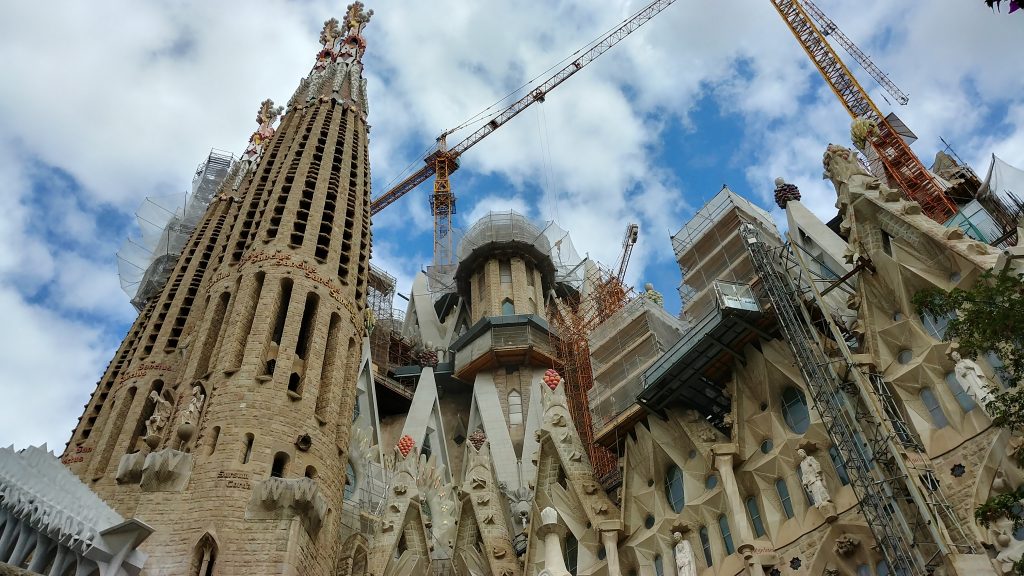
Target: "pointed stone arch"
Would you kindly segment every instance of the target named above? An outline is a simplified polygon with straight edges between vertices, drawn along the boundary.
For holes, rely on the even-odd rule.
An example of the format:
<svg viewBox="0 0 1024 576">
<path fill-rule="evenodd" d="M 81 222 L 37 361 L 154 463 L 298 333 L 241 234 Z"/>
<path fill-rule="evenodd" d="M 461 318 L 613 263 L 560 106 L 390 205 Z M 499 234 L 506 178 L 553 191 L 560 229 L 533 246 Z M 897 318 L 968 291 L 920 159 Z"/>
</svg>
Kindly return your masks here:
<svg viewBox="0 0 1024 576">
<path fill-rule="evenodd" d="M 335 576 L 368 576 L 368 563 L 369 543 L 366 537 L 362 534 L 356 533 L 347 538 L 341 548 L 341 552 L 337 560 L 335 570 Z"/>
<path fill-rule="evenodd" d="M 217 558 L 219 554 L 219 546 L 216 538 L 209 530 L 199 538 L 193 547 L 188 574 L 191 576 L 218 576 L 217 565 Z"/>
</svg>

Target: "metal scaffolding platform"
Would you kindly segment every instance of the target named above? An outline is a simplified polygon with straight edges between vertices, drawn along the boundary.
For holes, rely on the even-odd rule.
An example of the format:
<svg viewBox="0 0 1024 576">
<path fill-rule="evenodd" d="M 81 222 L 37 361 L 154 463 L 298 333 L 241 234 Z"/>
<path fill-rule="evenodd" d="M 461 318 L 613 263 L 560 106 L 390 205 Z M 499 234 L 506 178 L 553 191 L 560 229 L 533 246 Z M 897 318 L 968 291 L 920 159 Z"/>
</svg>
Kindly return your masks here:
<svg viewBox="0 0 1024 576">
<path fill-rule="evenodd" d="M 708 418 L 713 425 L 724 431 L 728 426 L 724 419 L 730 410 L 730 401 L 725 391 L 734 361 L 742 361 L 742 348 L 759 337 L 768 338 L 772 328 L 771 321 L 764 315 L 751 287 L 746 285 L 717 281 L 712 283 L 715 307 L 696 322 L 676 344 L 644 373 L 642 390 L 636 399 L 639 403 L 651 411 L 660 411 L 673 402 L 697 410 Z"/>
</svg>

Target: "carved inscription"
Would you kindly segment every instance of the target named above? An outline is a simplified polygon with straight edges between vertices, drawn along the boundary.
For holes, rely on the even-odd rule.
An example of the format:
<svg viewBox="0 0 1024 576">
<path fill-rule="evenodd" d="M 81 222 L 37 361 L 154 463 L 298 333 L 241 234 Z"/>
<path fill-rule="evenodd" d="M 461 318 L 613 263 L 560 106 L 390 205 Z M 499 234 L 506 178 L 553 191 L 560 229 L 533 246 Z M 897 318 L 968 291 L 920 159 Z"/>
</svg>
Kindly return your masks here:
<svg viewBox="0 0 1024 576">
<path fill-rule="evenodd" d="M 250 474 L 246 472 L 222 471 L 224 470 L 218 472 L 217 478 L 219 483 L 229 488 L 251 489 Z"/>
<path fill-rule="evenodd" d="M 263 251 L 256 251 L 245 254 L 240 260 L 239 267 L 243 267 L 250 263 L 267 263 L 271 265 L 292 268 L 303 272 L 306 278 L 320 284 L 328 290 L 331 297 L 345 308 L 352 314 L 353 318 L 358 316 L 352 303 L 342 297 L 341 290 L 333 281 L 323 275 L 313 266 L 307 263 L 293 260 L 290 255 L 281 253 L 271 253 Z"/>
<path fill-rule="evenodd" d="M 75 447 L 75 454 L 67 456 L 61 459 L 61 462 L 66 465 L 74 463 L 82 462 L 86 459 L 84 455 L 93 452 L 93 447 L 79 445 Z"/>
<path fill-rule="evenodd" d="M 131 379 L 144 377 L 150 370 L 163 371 L 172 371 L 173 367 L 162 364 L 143 364 L 121 375 L 118 382 L 124 382 Z"/>
</svg>

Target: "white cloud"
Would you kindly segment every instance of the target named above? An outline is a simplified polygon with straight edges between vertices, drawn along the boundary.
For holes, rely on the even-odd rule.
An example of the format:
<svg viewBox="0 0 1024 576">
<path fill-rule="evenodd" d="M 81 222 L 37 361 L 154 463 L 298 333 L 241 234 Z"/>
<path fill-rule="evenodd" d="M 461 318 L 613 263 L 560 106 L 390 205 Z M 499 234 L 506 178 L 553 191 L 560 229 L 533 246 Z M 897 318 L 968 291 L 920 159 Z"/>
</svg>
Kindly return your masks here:
<svg viewBox="0 0 1024 576">
<path fill-rule="evenodd" d="M 79 403 L 91 390 L 129 313 L 109 257 L 126 232 L 100 213 L 130 214 L 145 196 L 181 192 L 211 146 L 240 152 L 252 129 L 258 103 L 268 96 L 283 104 L 314 59 L 320 22 L 341 12 L 335 3 L 245 2 L 149 4 L 121 0 L 101 7 L 70 2 L 12 4 L 0 22 L 0 116 L 0 295 L 9 323 L 3 383 L 35 382 L 40 393 L 5 394 L 10 417 L 0 421 L 0 440 L 63 437 L 68 424 L 31 436 L 49 398 L 63 394 Z M 774 177 L 782 176 L 802 187 L 805 202 L 824 219 L 833 215 L 834 192 L 821 179 L 820 157 L 827 142 L 848 143 L 848 117 L 768 2 L 715 3 L 713 8 L 679 1 L 551 94 L 544 105 L 527 111 L 466 154 L 451 181 L 461 204 L 457 224 L 464 228 L 488 209 L 513 207 L 539 219 L 554 218 L 571 232 L 576 247 L 607 264 L 615 263 L 626 222 L 642 226 L 628 278 L 635 281 L 675 267 L 665 233 L 679 228 L 688 212 L 718 190 L 697 189 L 698 173 L 680 173 L 679 165 L 693 160 L 665 147 L 667 133 L 707 142 L 715 171 L 768 206 Z M 418 169 L 434 138 L 536 76 L 637 9 L 642 1 L 439 2 L 379 5 L 367 31 L 372 163 L 376 195 L 408 166 Z M 928 164 L 943 135 L 982 172 L 992 150 L 1012 164 L 1024 165 L 1024 61 L 1013 57 L 1021 18 L 993 15 L 979 3 L 943 0 L 922 7 L 875 0 L 855 3 L 822 0 L 818 3 L 912 98 L 896 111 L 921 138 L 915 149 Z M 429 261 L 431 223 L 427 183 L 375 218 L 374 264 L 390 269 L 405 289 L 415 272 Z M 702 98 L 741 123 L 740 132 L 694 132 L 709 123 L 692 115 Z M 32 197 L 33 184 L 52 178 L 52 167 L 69 175 L 76 185 L 49 198 Z M 494 181 L 509 181 L 510 190 L 493 190 Z M 869 88 L 885 110 L 879 89 Z"/>
</svg>

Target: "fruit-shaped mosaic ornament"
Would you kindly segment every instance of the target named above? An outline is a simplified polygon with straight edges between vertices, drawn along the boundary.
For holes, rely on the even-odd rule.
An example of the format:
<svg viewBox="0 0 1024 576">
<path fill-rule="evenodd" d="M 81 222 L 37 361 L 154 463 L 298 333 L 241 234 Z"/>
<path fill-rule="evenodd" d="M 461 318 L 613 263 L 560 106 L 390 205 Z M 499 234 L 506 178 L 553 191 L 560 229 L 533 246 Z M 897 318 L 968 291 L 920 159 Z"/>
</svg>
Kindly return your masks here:
<svg viewBox="0 0 1024 576">
<path fill-rule="evenodd" d="M 559 373 L 553 369 L 549 369 L 544 372 L 543 381 L 552 391 L 556 389 L 561 380 Z"/>
<path fill-rule="evenodd" d="M 407 435 L 403 435 L 399 440 L 397 446 L 403 457 L 405 457 L 414 449 L 415 445 L 415 441 L 411 436 Z"/>
</svg>

